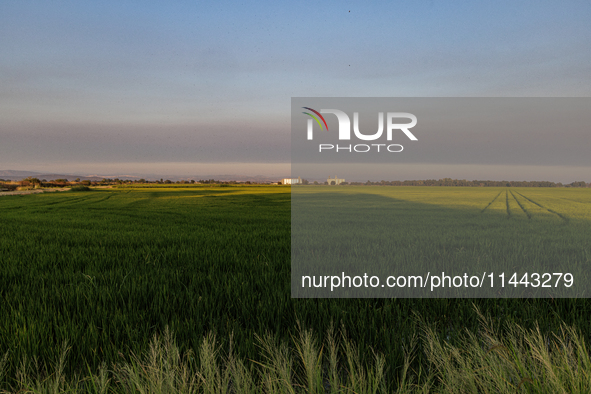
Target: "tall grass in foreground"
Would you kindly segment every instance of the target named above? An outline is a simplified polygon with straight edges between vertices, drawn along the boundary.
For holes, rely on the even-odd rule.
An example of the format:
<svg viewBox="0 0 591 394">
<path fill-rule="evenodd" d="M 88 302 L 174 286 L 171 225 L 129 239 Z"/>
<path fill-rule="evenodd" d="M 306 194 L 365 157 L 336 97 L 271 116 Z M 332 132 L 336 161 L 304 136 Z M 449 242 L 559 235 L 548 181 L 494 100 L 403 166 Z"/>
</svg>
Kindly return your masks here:
<svg viewBox="0 0 591 394">
<path fill-rule="evenodd" d="M 31 393 L 66 393 L 70 392 L 111 393 L 323 393 L 509 393 L 517 392 L 536 393 L 591 393 L 591 359 L 581 334 L 574 329 L 563 325 L 560 333 L 549 336 L 542 335 L 539 329 L 527 330 L 515 325 L 507 327 L 507 335 L 501 338 L 493 328 L 493 322 L 478 312 L 482 331 L 477 335 L 467 330 L 459 347 L 440 340 L 434 328 L 420 321 L 422 348 L 429 362 L 418 371 L 409 369 L 415 353 L 419 348 L 418 337 L 411 338 L 405 349 L 404 365 L 398 366 L 386 366 L 384 355 L 374 354 L 372 362 L 362 364 L 356 345 L 349 340 L 344 329 L 339 332 L 329 329 L 324 345 L 318 343 L 313 332 L 301 329 L 291 345 L 276 342 L 270 334 L 257 338 L 264 362 L 238 359 L 234 354 L 231 347 L 224 353 L 212 333 L 206 336 L 196 354 L 190 350 L 182 355 L 168 327 L 161 336 L 154 335 L 147 352 L 140 356 L 132 355 L 109 368 L 103 364 L 95 374 L 91 370 L 86 377 L 74 376 L 67 379 L 63 375 L 68 349 L 65 344 L 50 376 L 41 377 L 36 361 L 22 360 L 16 377 L 9 379 L 3 374 L 8 360 L 7 354 L 0 360 L 0 378 L 8 392 Z M 393 388 L 391 382 L 394 374 L 399 375 L 399 384 Z"/>
</svg>

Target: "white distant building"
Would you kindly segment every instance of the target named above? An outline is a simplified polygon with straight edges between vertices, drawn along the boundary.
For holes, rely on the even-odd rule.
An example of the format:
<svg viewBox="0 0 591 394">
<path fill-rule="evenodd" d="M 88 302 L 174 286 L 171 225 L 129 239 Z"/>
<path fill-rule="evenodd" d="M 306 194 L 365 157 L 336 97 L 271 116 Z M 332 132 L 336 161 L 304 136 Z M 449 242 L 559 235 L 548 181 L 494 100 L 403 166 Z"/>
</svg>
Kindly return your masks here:
<svg viewBox="0 0 591 394">
<path fill-rule="evenodd" d="M 297 178 L 285 178 L 281 180 L 281 182 L 283 185 L 292 184 L 302 184 L 301 176 Z"/>
<path fill-rule="evenodd" d="M 346 181 L 344 180 L 346 179 L 338 179 L 336 175 L 335 176 L 334 178 L 330 178 L 330 175 L 329 178 L 327 180 L 328 185 L 338 185 Z"/>
</svg>

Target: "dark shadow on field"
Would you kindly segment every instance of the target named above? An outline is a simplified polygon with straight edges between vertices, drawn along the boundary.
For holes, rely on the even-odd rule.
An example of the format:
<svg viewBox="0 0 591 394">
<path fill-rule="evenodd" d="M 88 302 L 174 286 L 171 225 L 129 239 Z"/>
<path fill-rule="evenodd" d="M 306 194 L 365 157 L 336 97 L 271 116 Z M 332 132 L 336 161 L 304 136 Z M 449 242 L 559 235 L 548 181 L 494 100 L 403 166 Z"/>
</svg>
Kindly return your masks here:
<svg viewBox="0 0 591 394">
<path fill-rule="evenodd" d="M 509 210 L 511 194 L 501 192 L 502 202 L 508 204 L 505 211 L 468 207 L 459 208 L 411 201 L 371 193 L 331 191 L 314 192 L 294 189 L 292 193 L 292 297 L 348 297 L 467 297 L 476 298 L 499 297 L 580 297 L 589 295 L 588 269 L 591 264 L 588 234 L 591 229 L 591 221 L 569 221 L 553 212 L 529 214 Z M 554 288 L 557 277 L 550 281 L 535 281 L 536 287 L 527 286 L 523 275 L 554 273 L 571 273 L 576 278 L 572 287 L 566 287 L 564 282 Z M 414 276 L 415 287 L 390 287 L 384 283 L 387 276 Z M 355 287 L 352 277 L 368 275 L 361 286 Z M 454 276 L 461 276 L 455 283 L 461 283 L 460 288 L 452 288 L 451 281 Z M 509 286 L 508 282 L 515 272 L 518 286 Z M 449 286 L 430 287 L 444 281 Z M 381 280 L 370 283 L 371 276 L 377 276 Z M 499 275 L 504 273 L 504 288 Z M 346 283 L 346 288 L 338 287 L 342 282 Z M 553 287 L 541 287 L 551 282 Z M 442 273 L 450 277 L 442 279 Z M 466 284 L 470 279 L 474 285 Z"/>
</svg>

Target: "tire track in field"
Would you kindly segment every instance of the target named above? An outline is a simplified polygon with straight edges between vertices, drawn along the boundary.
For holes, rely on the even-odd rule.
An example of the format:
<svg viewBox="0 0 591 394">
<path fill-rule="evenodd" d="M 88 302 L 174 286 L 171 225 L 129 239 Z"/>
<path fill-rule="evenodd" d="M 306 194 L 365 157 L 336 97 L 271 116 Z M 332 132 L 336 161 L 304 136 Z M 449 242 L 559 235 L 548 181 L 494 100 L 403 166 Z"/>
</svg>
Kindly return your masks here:
<svg viewBox="0 0 591 394">
<path fill-rule="evenodd" d="M 28 208 L 34 207 L 35 209 L 40 208 L 52 208 L 56 205 L 66 204 L 66 206 L 71 204 L 67 204 L 73 202 L 75 203 L 78 202 L 83 202 L 89 199 L 89 196 L 83 196 L 85 197 L 69 198 L 67 197 L 63 199 L 56 201 L 52 201 L 40 203 L 36 203 L 35 205 L 28 205 L 30 204 L 25 205 L 15 206 L 11 207 L 11 209 L 15 209 Z M 42 194 L 41 192 L 37 194 Z"/>
<path fill-rule="evenodd" d="M 518 192 L 515 193 L 519 194 L 522 197 L 541 208 L 546 210 L 556 215 L 562 219 L 566 222 L 570 221 L 569 220 L 568 218 L 557 212 L 538 203 L 534 201 L 529 198 Z"/>
<path fill-rule="evenodd" d="M 527 216 L 529 220 L 530 219 L 531 221 L 531 215 L 524 207 L 515 196 L 512 190 L 511 193 L 513 197 L 519 206 Z"/>
<path fill-rule="evenodd" d="M 100 202 L 107 200 L 112 197 L 112 193 L 107 196 L 87 195 L 82 196 L 73 198 L 65 198 L 61 200 L 57 201 L 51 201 L 44 204 L 39 204 L 38 207 L 51 207 L 57 205 L 68 206 L 72 205 L 76 205 L 80 203 L 87 203 L 92 204 Z"/>
<path fill-rule="evenodd" d="M 64 197 L 63 199 L 56 201 L 51 201 L 36 205 L 39 207 L 44 207 L 56 205 L 61 204 L 66 204 L 68 203 L 82 201 L 87 200 L 92 196 L 83 196 L 79 197 L 73 198 Z"/>
<path fill-rule="evenodd" d="M 569 201 L 584 205 L 587 205 L 591 203 L 591 202 L 587 202 L 579 201 L 574 199 L 563 197 L 559 197 L 560 199 Z"/>
<path fill-rule="evenodd" d="M 506 218 L 510 219 L 511 217 L 511 211 L 509 206 L 508 191 L 506 191 L 506 209 L 508 217 Z"/>
<path fill-rule="evenodd" d="M 489 202 L 487 206 L 483 209 L 482 209 L 481 213 L 482 213 L 497 199 L 502 192 L 499 192 L 493 199 L 493 200 Z"/>
<path fill-rule="evenodd" d="M 103 198 L 97 200 L 91 201 L 89 202 L 93 204 L 94 204 L 98 203 L 103 202 L 109 199 L 113 196 L 113 193 L 110 193 L 110 194 Z"/>
</svg>

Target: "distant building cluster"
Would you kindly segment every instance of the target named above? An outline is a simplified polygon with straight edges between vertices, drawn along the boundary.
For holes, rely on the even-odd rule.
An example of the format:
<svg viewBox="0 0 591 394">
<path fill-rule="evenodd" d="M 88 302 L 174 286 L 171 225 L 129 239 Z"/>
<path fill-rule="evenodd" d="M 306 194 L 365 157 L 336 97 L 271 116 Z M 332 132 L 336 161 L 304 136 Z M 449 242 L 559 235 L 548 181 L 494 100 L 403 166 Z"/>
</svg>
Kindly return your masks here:
<svg viewBox="0 0 591 394">
<path fill-rule="evenodd" d="M 281 180 L 281 184 L 286 185 L 298 184 L 302 184 L 302 180 L 301 177 L 297 177 L 299 178 L 284 178 Z"/>
<path fill-rule="evenodd" d="M 307 185 L 311 183 L 309 181 L 298 176 L 297 178 L 284 178 L 280 180 L 282 181 L 277 182 L 278 184 L 289 185 Z M 345 179 L 341 179 L 336 176 L 333 178 L 329 177 L 325 183 L 324 181 L 324 185 L 333 185 L 346 184 Z M 312 184 L 317 185 L 322 184 L 315 181 Z"/>
<path fill-rule="evenodd" d="M 334 179 L 329 176 L 329 177 L 327 180 L 328 185 L 338 185 L 345 182 L 345 179 L 340 179 L 335 175 Z"/>
</svg>

